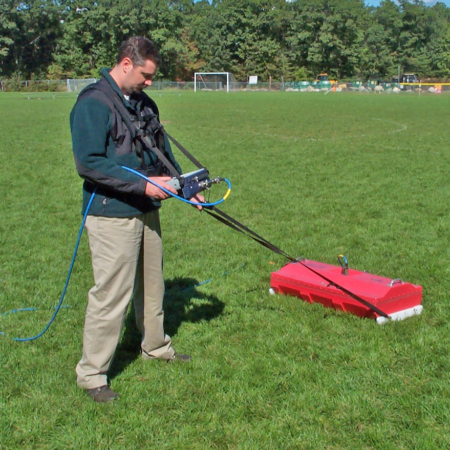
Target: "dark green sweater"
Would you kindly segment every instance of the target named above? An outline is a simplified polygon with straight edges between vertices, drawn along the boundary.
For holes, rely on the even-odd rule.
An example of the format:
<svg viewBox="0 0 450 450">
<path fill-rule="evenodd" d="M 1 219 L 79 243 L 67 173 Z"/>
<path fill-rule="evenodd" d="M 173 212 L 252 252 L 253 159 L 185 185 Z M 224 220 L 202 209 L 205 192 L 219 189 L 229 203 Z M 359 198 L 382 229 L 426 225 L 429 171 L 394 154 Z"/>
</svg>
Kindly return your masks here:
<svg viewBox="0 0 450 450">
<path fill-rule="evenodd" d="M 143 214 L 158 207 L 162 204 L 144 195 L 147 181 L 125 170 L 121 166 L 129 167 L 150 176 L 155 175 L 157 157 L 151 150 L 144 148 L 138 157 L 139 145 L 132 138 L 120 115 L 106 104 L 104 98 L 106 94 L 95 89 L 94 85 L 80 93 L 78 100 L 71 113 L 70 120 L 74 157 L 79 175 L 85 180 L 83 187 L 83 204 L 82 213 L 84 214 L 93 191 L 98 189 L 88 214 L 111 217 L 129 217 Z M 109 83 L 131 113 L 138 119 L 150 124 L 150 117 L 153 117 L 152 125 L 159 124 L 158 107 L 145 93 L 132 95 L 129 101 L 124 98 L 123 94 L 107 70 L 103 68 L 100 83 Z M 181 169 L 174 159 L 168 140 L 162 132 L 149 133 L 154 137 L 155 143 L 181 173 Z"/>
</svg>

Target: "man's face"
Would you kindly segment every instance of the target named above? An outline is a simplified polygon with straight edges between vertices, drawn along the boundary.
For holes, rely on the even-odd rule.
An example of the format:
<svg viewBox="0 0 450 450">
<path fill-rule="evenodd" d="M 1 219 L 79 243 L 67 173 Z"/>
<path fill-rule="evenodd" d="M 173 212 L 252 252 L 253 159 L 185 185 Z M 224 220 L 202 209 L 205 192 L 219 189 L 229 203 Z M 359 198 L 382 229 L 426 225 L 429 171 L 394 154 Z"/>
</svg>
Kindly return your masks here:
<svg viewBox="0 0 450 450">
<path fill-rule="evenodd" d="M 150 60 L 146 60 L 143 66 L 133 65 L 130 60 L 129 69 L 126 74 L 126 78 L 123 86 L 128 95 L 134 93 L 140 93 L 144 89 L 152 85 L 152 80 L 157 70 L 157 66 L 154 62 Z"/>
</svg>

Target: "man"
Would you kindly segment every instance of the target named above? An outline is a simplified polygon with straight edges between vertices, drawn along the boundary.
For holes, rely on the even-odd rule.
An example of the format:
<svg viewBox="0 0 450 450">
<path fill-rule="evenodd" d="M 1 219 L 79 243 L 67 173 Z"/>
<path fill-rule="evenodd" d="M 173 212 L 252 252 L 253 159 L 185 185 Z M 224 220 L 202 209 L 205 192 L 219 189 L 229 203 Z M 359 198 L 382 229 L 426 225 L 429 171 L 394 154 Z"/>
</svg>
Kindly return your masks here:
<svg viewBox="0 0 450 450">
<path fill-rule="evenodd" d="M 85 214 L 90 197 L 95 192 L 85 223 L 91 252 L 95 284 L 89 292 L 83 340 L 83 355 L 76 368 L 77 382 L 97 402 L 111 401 L 120 396 L 108 387 L 107 374 L 119 339 L 129 302 L 133 298 L 137 327 L 142 333 L 141 354 L 144 359 L 153 359 L 189 361 L 189 356 L 176 354 L 163 327 L 163 308 L 164 283 L 162 269 L 162 243 L 158 208 L 169 195 L 154 185 L 126 170 L 122 166 L 138 170 L 171 192 L 177 193 L 166 181 L 171 180 L 154 150 L 158 148 L 174 167 L 181 173 L 159 122 L 157 106 L 142 90 L 151 85 L 158 66 L 159 53 L 152 41 L 142 37 L 133 37 L 124 42 L 120 48 L 116 64 L 112 70 L 103 69 L 100 81 L 81 92 L 70 116 L 74 157 L 79 175 L 85 180 L 83 186 L 83 214 Z M 120 101 L 152 142 L 150 147 L 133 133 L 116 105 Z M 199 203 L 205 199 L 197 196 Z"/>
</svg>

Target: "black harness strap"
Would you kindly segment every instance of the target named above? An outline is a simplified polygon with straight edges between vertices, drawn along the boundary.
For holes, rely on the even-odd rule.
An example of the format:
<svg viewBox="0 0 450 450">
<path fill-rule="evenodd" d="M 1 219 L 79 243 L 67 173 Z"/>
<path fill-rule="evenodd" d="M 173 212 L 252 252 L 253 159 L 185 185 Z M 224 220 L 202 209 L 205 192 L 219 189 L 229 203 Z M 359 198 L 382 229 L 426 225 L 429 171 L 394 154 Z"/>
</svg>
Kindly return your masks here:
<svg viewBox="0 0 450 450">
<path fill-rule="evenodd" d="M 155 153 L 158 158 L 165 166 L 169 171 L 172 176 L 179 178 L 180 174 L 174 166 L 163 153 L 152 143 L 150 139 L 140 127 L 139 123 L 130 113 L 118 95 L 109 84 L 95 84 L 96 88 L 97 89 L 107 94 L 129 130 L 133 139 L 140 139 L 151 151 Z M 163 132 L 165 131 L 161 128 Z"/>
<path fill-rule="evenodd" d="M 165 134 L 177 147 L 196 167 L 200 169 L 205 167 L 200 163 L 200 162 L 196 160 L 190 152 L 185 148 L 176 140 L 164 129 L 163 130 Z"/>
<path fill-rule="evenodd" d="M 296 259 L 290 256 L 285 252 L 268 241 L 264 238 L 216 207 L 209 208 L 203 208 L 207 213 L 216 219 L 233 229 L 244 234 L 272 251 L 283 256 L 292 262 L 296 262 Z"/>
</svg>

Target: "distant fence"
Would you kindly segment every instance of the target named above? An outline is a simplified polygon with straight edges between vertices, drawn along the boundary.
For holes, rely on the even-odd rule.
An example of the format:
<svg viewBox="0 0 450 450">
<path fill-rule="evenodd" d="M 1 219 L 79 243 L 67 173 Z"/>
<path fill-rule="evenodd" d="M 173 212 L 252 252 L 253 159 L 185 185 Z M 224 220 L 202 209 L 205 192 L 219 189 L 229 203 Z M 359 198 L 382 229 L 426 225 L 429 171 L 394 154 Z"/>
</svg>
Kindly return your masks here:
<svg viewBox="0 0 450 450">
<path fill-rule="evenodd" d="M 90 79 L 78 79 L 56 80 L 0 80 L 0 88 L 2 92 L 79 92 L 86 86 L 97 81 L 94 77 Z"/>
<path fill-rule="evenodd" d="M 87 79 L 77 79 L 55 80 L 0 80 L 0 91 L 3 92 L 79 92 L 88 85 L 94 83 L 99 80 L 93 78 Z M 175 90 L 194 90 L 194 82 L 188 82 L 154 81 L 152 86 L 148 89 L 153 90 L 164 90 L 168 89 Z"/>
<path fill-rule="evenodd" d="M 29 80 L 25 81 L 21 80 L 0 80 L 0 87 L 2 92 L 63 92 L 67 91 L 67 80 Z"/>
<path fill-rule="evenodd" d="M 270 82 L 260 82 L 256 84 L 250 84 L 246 82 L 231 82 L 229 90 L 233 92 L 242 91 L 273 91 L 296 92 L 326 92 L 391 93 L 446 93 L 450 92 L 450 83 L 408 83 L 402 84 L 394 83 L 364 82 L 358 81 L 345 83 L 339 82 L 332 85 L 330 82 L 288 81 L 274 81 Z M 78 93 L 88 85 L 97 81 L 94 77 L 89 79 L 45 80 L 0 80 L 0 91 L 5 92 L 73 92 Z M 194 91 L 194 82 L 170 81 L 153 81 L 152 86 L 147 90 L 154 91 Z M 203 88 L 197 87 L 197 91 L 210 92 L 227 92 L 227 85 L 221 82 L 205 83 Z"/>
</svg>

